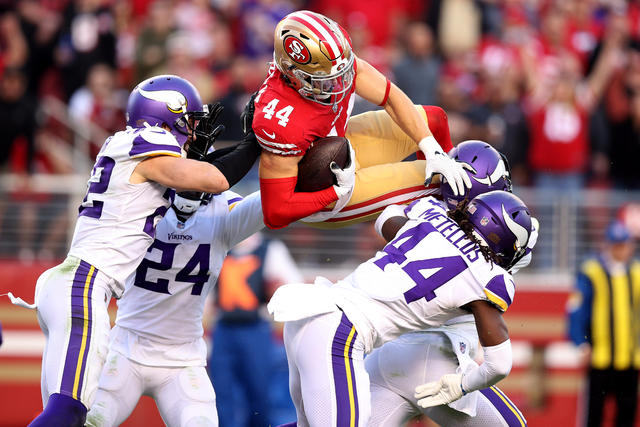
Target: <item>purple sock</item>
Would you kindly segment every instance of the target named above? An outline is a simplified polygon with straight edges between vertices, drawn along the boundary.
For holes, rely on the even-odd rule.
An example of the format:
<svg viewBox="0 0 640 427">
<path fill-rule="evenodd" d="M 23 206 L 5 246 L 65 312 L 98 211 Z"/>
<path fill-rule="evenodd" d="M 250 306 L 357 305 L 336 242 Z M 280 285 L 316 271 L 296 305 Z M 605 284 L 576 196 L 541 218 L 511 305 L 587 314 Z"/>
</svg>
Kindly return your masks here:
<svg viewBox="0 0 640 427">
<path fill-rule="evenodd" d="M 43 412 L 30 423 L 28 427 L 83 427 L 86 419 L 87 409 L 80 401 L 67 396 L 57 393 L 51 395 Z"/>
</svg>

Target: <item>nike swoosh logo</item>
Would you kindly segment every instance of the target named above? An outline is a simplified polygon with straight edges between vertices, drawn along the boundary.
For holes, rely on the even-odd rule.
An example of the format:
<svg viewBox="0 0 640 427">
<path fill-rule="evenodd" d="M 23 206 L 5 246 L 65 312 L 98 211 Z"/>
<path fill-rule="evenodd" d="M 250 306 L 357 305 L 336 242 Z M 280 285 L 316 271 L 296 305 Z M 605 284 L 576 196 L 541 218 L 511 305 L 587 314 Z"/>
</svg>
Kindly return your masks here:
<svg viewBox="0 0 640 427">
<path fill-rule="evenodd" d="M 269 138 L 274 139 L 276 135 L 275 136 L 275 132 L 271 133 L 271 134 L 269 133 L 265 130 L 263 130 L 263 133 L 269 137 Z"/>
</svg>

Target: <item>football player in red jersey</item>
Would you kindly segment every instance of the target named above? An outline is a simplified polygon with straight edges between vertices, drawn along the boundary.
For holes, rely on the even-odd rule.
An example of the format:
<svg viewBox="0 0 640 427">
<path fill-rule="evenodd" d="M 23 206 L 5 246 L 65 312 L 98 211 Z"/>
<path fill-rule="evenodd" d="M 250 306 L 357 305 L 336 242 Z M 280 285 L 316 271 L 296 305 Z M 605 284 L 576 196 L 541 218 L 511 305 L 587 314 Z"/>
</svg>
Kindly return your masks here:
<svg viewBox="0 0 640 427">
<path fill-rule="evenodd" d="M 270 228 L 280 228 L 298 220 L 341 226 L 375 217 L 387 204 L 408 202 L 436 191 L 438 179 L 431 180 L 434 174 L 442 174 L 456 195 L 471 185 L 462 165 L 445 155 L 452 147 L 445 112 L 438 107 L 415 106 L 405 94 L 372 66 L 352 52 L 349 36 L 337 23 L 320 14 L 308 11 L 297 11 L 286 16 L 275 28 L 274 61 L 270 67 L 269 74 L 256 96 L 252 127 L 263 150 L 260 162 L 260 185 L 265 224 Z M 320 191 L 304 193 L 295 191 L 299 163 L 311 143 L 318 138 L 335 135 L 347 137 L 352 145 L 350 165 L 344 169 L 331 165 L 338 184 Z M 350 117 L 356 94 L 385 109 Z M 402 163 L 407 156 L 418 151 L 427 159 Z"/>
</svg>

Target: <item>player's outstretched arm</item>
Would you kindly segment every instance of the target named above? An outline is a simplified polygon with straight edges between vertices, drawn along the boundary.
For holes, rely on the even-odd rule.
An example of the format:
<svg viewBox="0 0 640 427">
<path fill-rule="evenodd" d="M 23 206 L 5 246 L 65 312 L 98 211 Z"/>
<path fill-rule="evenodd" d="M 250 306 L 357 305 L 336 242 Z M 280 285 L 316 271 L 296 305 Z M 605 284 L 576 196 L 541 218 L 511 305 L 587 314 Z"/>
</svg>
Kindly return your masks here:
<svg viewBox="0 0 640 427">
<path fill-rule="evenodd" d="M 229 184 L 223 174 L 214 166 L 206 162 L 170 156 L 158 156 L 148 158 L 139 163 L 132 174 L 130 181 L 135 184 L 147 181 L 154 181 L 168 187 L 174 188 L 179 191 L 186 190 L 192 190 L 215 194 L 229 189 Z"/>
<path fill-rule="evenodd" d="M 484 360 L 482 364 L 462 374 L 448 374 L 441 377 L 439 381 L 432 382 L 416 387 L 415 394 L 419 405 L 424 408 L 446 404 L 455 401 L 467 393 L 492 386 L 508 375 L 512 365 L 512 351 L 507 329 L 500 310 L 485 300 L 476 300 L 464 306 L 473 313 L 480 341 L 484 354 Z"/>
<path fill-rule="evenodd" d="M 356 92 L 369 102 L 382 106 L 385 110 L 400 127 L 403 131 L 417 143 L 432 134 L 425 119 L 419 114 L 410 98 L 401 90 L 381 73 L 366 61 L 358 57 L 357 59 Z"/>
<path fill-rule="evenodd" d="M 464 194 L 465 187 L 470 188 L 471 182 L 462 165 L 447 156 L 444 150 L 435 139 L 425 119 L 419 114 L 414 105 L 407 95 L 372 66 L 362 59 L 357 58 L 356 92 L 361 96 L 371 102 L 383 106 L 385 110 L 404 132 L 415 141 L 419 148 L 425 155 L 426 160 L 425 181 L 426 185 L 430 184 L 433 174 L 442 174 L 451 187 L 455 195 Z"/>
</svg>

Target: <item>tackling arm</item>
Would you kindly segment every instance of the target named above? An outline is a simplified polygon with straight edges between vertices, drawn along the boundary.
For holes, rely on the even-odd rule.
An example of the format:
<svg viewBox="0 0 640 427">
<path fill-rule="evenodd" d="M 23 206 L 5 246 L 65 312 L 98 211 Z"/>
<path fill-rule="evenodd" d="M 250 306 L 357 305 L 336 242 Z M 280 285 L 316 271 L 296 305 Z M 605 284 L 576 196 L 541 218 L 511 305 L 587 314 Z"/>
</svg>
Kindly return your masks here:
<svg viewBox="0 0 640 427">
<path fill-rule="evenodd" d="M 484 360 L 482 364 L 462 376 L 462 387 L 464 393 L 485 388 L 493 385 L 507 376 L 512 368 L 512 354 L 508 331 L 500 310 L 485 300 L 477 300 L 468 304 L 466 308 L 470 309 L 474 316 L 480 342 L 484 351 Z"/>
<path fill-rule="evenodd" d="M 226 217 L 224 232 L 230 248 L 236 245 L 253 234 L 264 228 L 263 217 L 259 192 L 254 192 L 236 203 L 235 205 L 230 206 L 230 210 Z"/>
<path fill-rule="evenodd" d="M 512 351 L 507 329 L 500 311 L 485 300 L 476 300 L 462 307 L 468 309 L 473 313 L 480 341 L 483 347 L 484 355 L 484 360 L 482 364 L 462 374 L 451 374 L 443 375 L 439 380 L 416 387 L 415 394 L 419 405 L 424 408 L 451 403 L 467 393 L 494 385 L 509 374 L 512 364 Z"/>
<path fill-rule="evenodd" d="M 174 188 L 179 191 L 184 190 L 192 190 L 215 194 L 229 189 L 229 184 L 224 175 L 214 166 L 205 162 L 177 157 L 162 155 L 161 156 L 149 157 L 139 163 L 134 170 L 129 181 L 134 184 L 150 181 L 157 182 L 167 187 Z"/>
</svg>

